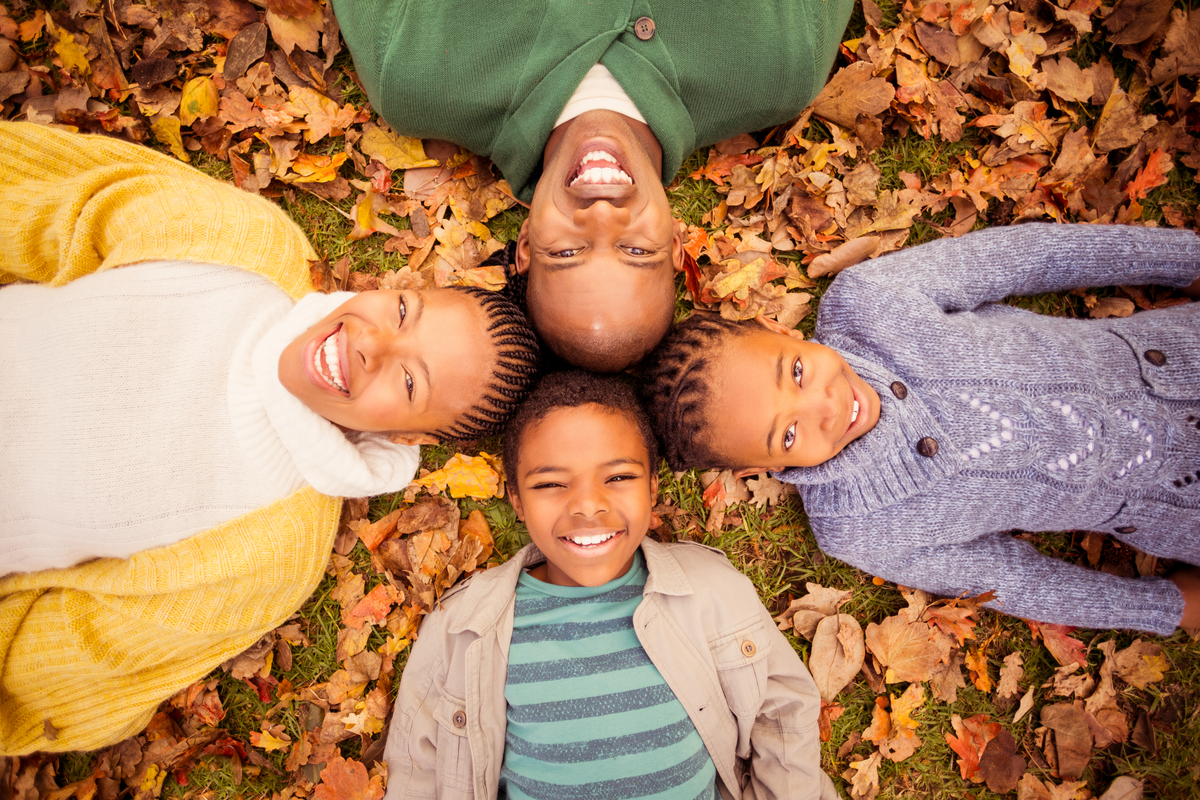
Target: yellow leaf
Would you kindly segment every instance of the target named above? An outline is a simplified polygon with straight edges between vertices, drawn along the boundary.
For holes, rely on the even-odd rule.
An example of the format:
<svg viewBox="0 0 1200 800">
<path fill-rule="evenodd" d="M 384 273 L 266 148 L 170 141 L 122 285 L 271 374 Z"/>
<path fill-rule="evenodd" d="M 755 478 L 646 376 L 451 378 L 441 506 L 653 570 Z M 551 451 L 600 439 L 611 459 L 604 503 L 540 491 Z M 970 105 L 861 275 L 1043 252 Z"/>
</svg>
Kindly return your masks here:
<svg viewBox="0 0 1200 800">
<path fill-rule="evenodd" d="M 368 189 L 352 209 L 349 215 L 354 227 L 347 238 L 355 241 L 365 238 L 375 232 L 382 232 L 394 236 L 399 236 L 399 231 L 379 217 L 378 211 L 387 206 L 385 199 L 378 195 L 372 189 Z"/>
<path fill-rule="evenodd" d="M 341 164 L 347 160 L 348 156 L 345 152 L 333 156 L 323 155 L 314 155 L 306 153 L 299 155 L 291 166 L 292 173 L 285 176 L 284 180 L 291 183 L 321 183 L 333 181 L 338 177 L 338 170 Z"/>
<path fill-rule="evenodd" d="M 981 692 L 988 693 L 992 690 L 993 682 L 988 673 L 986 655 L 982 652 L 973 652 L 965 655 L 965 664 L 970 670 L 973 683 Z"/>
<path fill-rule="evenodd" d="M 500 478 L 483 454 L 474 457 L 457 454 L 448 460 L 443 468 L 415 481 L 416 484 L 439 491 L 448 488 L 452 498 L 472 497 L 478 499 L 487 499 L 500 496 Z"/>
<path fill-rule="evenodd" d="M 892 697 L 892 725 L 898 728 L 906 728 L 913 731 L 921 724 L 912 719 L 912 713 L 921 707 L 925 701 L 923 684 L 916 683 L 911 685 L 898 697 Z"/>
<path fill-rule="evenodd" d="M 87 51 L 87 41 L 85 37 L 81 43 L 76 41 L 76 37 L 67 31 L 55 26 L 51 18 L 46 17 L 46 26 L 57 39 L 56 43 L 53 48 L 60 58 L 64 69 L 74 71 L 80 76 L 86 76 L 92 71 L 86 55 Z"/>
<path fill-rule="evenodd" d="M 147 769 L 145 776 L 139 788 L 139 795 L 143 796 L 158 797 L 161 793 L 162 786 L 167 773 L 163 768 L 156 764 L 151 764 Z"/>
<path fill-rule="evenodd" d="M 261 732 L 255 731 L 251 732 L 250 737 L 251 744 L 268 752 L 284 749 L 290 746 L 291 740 L 288 735 L 280 730 L 280 738 L 275 737 L 269 730 L 265 729 Z M 281 729 L 283 726 L 275 726 Z"/>
<path fill-rule="evenodd" d="M 218 113 L 220 96 L 212 79 L 206 76 L 199 76 L 188 81 L 183 87 L 180 108 L 180 124 L 189 126 L 197 120 L 214 116 Z"/>
<path fill-rule="evenodd" d="M 152 124 L 151 128 L 156 138 L 159 142 L 168 146 L 176 157 L 185 162 L 190 162 L 190 158 L 183 146 L 181 135 L 181 123 L 179 119 L 171 116 L 158 117 Z"/>
<path fill-rule="evenodd" d="M 420 139 L 398 135 L 373 125 L 368 125 L 359 144 L 360 150 L 368 156 L 383 163 L 391 170 L 438 166 L 439 162 L 426 156 Z"/>
</svg>

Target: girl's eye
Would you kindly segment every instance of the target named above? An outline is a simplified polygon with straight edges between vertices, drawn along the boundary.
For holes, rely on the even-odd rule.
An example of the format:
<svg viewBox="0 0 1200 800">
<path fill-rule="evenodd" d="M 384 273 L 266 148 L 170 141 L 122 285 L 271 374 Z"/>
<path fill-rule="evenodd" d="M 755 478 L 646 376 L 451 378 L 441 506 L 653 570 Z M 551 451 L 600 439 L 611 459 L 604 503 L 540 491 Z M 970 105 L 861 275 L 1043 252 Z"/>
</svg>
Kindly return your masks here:
<svg viewBox="0 0 1200 800">
<path fill-rule="evenodd" d="M 400 319 L 401 323 L 405 322 L 407 311 L 406 301 L 402 295 L 399 301 L 399 311 Z"/>
<path fill-rule="evenodd" d="M 405 381 L 408 397 L 411 402 L 413 398 L 415 385 L 411 374 L 405 372 Z"/>
<path fill-rule="evenodd" d="M 635 480 L 637 476 L 630 474 L 618 474 L 620 475 L 615 475 L 608 478 L 608 482 L 619 482 L 624 481 Z"/>
<path fill-rule="evenodd" d="M 788 451 L 794 443 L 796 434 L 795 433 L 796 426 L 793 423 L 785 432 L 783 439 L 783 448 Z"/>
<path fill-rule="evenodd" d="M 797 358 L 793 366 L 793 379 L 797 386 L 800 386 L 802 382 L 803 370 L 802 364 L 799 358 Z"/>
</svg>

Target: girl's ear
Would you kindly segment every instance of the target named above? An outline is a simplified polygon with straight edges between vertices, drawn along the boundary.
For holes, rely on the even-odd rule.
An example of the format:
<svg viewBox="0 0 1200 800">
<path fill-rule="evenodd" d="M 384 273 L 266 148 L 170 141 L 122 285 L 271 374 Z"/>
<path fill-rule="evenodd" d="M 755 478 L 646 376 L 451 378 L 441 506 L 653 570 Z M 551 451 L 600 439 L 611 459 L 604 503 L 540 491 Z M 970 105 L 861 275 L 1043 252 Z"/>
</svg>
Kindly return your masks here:
<svg viewBox="0 0 1200 800">
<path fill-rule="evenodd" d="M 440 443 L 437 438 L 428 434 L 420 433 L 404 433 L 394 432 L 387 434 L 386 438 L 393 443 L 404 445 L 411 445 L 415 446 L 424 445 L 435 445 Z"/>
<path fill-rule="evenodd" d="M 804 337 L 802 332 L 798 330 L 789 328 L 776 321 L 759 314 L 754 317 L 754 320 L 768 330 L 772 332 L 803 340 Z"/>
<path fill-rule="evenodd" d="M 650 491 L 652 504 L 656 504 L 658 499 L 659 479 L 657 474 L 653 474 L 650 479 Z"/>
</svg>

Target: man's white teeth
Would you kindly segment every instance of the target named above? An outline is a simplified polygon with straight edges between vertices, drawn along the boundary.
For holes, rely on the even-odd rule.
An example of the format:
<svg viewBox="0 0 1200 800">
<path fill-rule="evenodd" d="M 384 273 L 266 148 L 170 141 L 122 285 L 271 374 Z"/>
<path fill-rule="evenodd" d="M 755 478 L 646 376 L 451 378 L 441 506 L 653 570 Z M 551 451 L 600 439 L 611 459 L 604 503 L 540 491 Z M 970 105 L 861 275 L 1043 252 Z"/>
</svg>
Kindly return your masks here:
<svg viewBox="0 0 1200 800">
<path fill-rule="evenodd" d="M 588 546 L 600 544 L 614 537 L 615 533 L 600 534 L 587 536 L 578 536 L 570 537 L 570 541 L 582 546 Z"/>
<path fill-rule="evenodd" d="M 570 182 L 572 186 L 582 183 L 591 184 L 616 184 L 633 185 L 633 179 L 621 169 L 619 163 L 609 153 L 602 151 L 589 151 L 580 161 L 580 174 Z M 588 167 L 591 162 L 600 162 L 596 166 Z"/>
<path fill-rule="evenodd" d="M 853 400 L 852 403 L 852 410 L 851 415 L 850 422 L 852 425 L 857 418 L 859 412 L 859 404 L 857 400 Z"/>
<path fill-rule="evenodd" d="M 347 390 L 342 380 L 337 342 L 339 329 L 332 334 L 328 336 L 323 344 L 314 355 L 314 364 L 319 374 L 343 393 Z M 322 354 L 324 354 L 324 360 L 328 367 L 327 370 L 322 363 Z"/>
</svg>

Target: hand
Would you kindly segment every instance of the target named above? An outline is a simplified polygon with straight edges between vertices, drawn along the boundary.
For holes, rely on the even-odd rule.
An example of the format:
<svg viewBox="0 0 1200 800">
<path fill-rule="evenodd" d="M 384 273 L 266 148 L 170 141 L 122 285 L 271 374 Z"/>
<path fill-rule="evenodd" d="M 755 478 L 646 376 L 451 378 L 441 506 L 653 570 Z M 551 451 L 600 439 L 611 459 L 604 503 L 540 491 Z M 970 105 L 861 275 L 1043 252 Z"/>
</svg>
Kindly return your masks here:
<svg viewBox="0 0 1200 800">
<path fill-rule="evenodd" d="M 1200 628 L 1200 567 L 1191 567 L 1176 572 L 1169 577 L 1179 588 L 1184 598 L 1185 606 L 1180 624 L 1183 628 L 1192 629 Z"/>
</svg>

